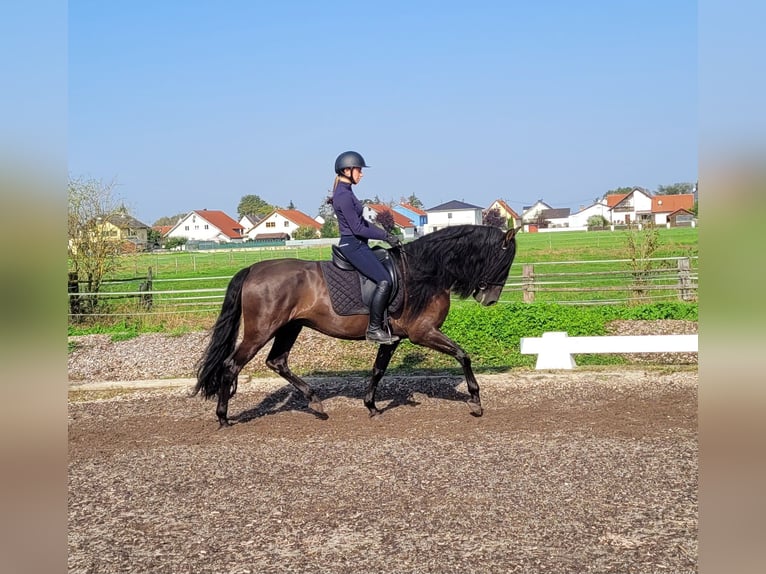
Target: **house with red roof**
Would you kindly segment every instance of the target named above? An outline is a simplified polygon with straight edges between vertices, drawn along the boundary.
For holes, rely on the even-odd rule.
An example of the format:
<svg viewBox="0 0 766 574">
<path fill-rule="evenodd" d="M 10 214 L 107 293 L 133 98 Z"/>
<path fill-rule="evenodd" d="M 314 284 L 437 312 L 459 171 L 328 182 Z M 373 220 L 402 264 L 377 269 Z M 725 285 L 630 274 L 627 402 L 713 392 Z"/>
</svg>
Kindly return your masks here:
<svg viewBox="0 0 766 574">
<path fill-rule="evenodd" d="M 413 239 L 417 237 L 416 232 L 416 225 L 410 218 L 397 211 L 393 207 L 383 204 L 366 204 L 363 210 L 363 217 L 374 224 L 378 215 L 385 211 L 389 211 L 393 217 L 395 227 L 401 231 L 402 236 L 406 239 Z"/>
<path fill-rule="evenodd" d="M 419 237 L 425 233 L 426 226 L 428 222 L 428 214 L 420 208 L 406 202 L 401 202 L 400 204 L 392 206 L 392 210 L 411 220 L 415 226 L 414 237 Z"/>
<path fill-rule="evenodd" d="M 235 220 L 222 211 L 204 209 L 192 211 L 184 217 L 163 236 L 167 238 L 174 237 L 182 237 L 194 241 L 213 241 L 225 243 L 244 241 L 244 228 Z"/>
<path fill-rule="evenodd" d="M 606 196 L 606 201 L 611 213 L 611 224 L 643 224 L 652 223 L 656 225 L 667 225 L 670 216 L 679 210 L 687 210 L 690 214 L 694 204 L 694 194 L 658 195 L 654 195 L 642 188 L 637 187 L 627 194 L 611 194 Z"/>
<path fill-rule="evenodd" d="M 651 209 L 654 219 L 655 225 L 665 225 L 672 219 L 674 223 L 678 224 L 678 217 L 684 215 L 682 212 L 693 215 L 692 211 L 694 204 L 694 194 L 678 194 L 674 195 L 656 195 L 652 197 L 652 204 Z M 688 217 L 682 217 L 681 221 L 688 220 Z"/>
<path fill-rule="evenodd" d="M 485 211 L 485 213 L 494 209 L 497 209 L 502 217 L 508 222 L 508 228 L 513 228 L 521 225 L 521 218 L 503 199 L 496 199 Z"/>
<path fill-rule="evenodd" d="M 295 231 L 300 227 L 307 227 L 315 230 L 317 239 L 320 235 L 322 225 L 317 221 L 299 210 L 293 209 L 276 209 L 266 216 L 246 233 L 247 238 L 252 239 L 268 239 L 281 238 L 287 240 L 292 239 Z"/>
<path fill-rule="evenodd" d="M 646 190 L 640 187 L 635 187 L 632 191 L 626 194 L 610 194 L 606 196 L 607 205 L 610 209 L 611 213 L 611 224 L 624 225 L 641 223 L 646 224 L 654 221 L 653 211 L 652 213 L 653 198 L 652 194 Z"/>
</svg>

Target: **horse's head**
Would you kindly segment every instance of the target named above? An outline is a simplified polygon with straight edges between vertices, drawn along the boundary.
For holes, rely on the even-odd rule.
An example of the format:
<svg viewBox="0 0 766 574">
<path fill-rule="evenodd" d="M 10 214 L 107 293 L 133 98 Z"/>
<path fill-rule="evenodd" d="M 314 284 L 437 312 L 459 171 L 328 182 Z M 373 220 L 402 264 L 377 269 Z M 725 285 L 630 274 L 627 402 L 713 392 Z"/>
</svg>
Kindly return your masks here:
<svg viewBox="0 0 766 574">
<path fill-rule="evenodd" d="M 514 258 L 516 249 L 515 236 L 521 227 L 517 227 L 506 232 L 503 236 L 499 247 L 499 258 L 496 265 L 491 267 L 487 272 L 487 276 L 480 279 L 478 284 L 472 295 L 476 301 L 485 306 L 490 306 L 494 304 L 499 300 Z"/>
</svg>

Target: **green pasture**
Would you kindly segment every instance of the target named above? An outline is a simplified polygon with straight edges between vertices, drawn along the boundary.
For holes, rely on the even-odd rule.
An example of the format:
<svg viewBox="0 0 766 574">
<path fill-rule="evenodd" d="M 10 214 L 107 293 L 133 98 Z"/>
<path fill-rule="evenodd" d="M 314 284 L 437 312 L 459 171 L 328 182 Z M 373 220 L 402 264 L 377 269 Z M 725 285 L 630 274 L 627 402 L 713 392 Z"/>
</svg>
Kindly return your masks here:
<svg viewBox="0 0 766 574">
<path fill-rule="evenodd" d="M 222 249 L 217 251 L 150 253 L 120 256 L 116 270 L 110 278 L 115 279 L 144 276 L 151 266 L 154 278 L 167 279 L 213 277 L 223 275 L 232 275 L 242 268 L 263 260 L 281 258 L 293 258 L 311 260 L 329 260 L 331 255 L 331 246 L 313 247 L 274 247 L 251 249 Z M 549 233 L 522 233 L 517 236 L 517 253 L 511 276 L 521 274 L 521 264 L 622 259 L 626 258 L 626 231 L 573 231 Z M 672 228 L 659 230 L 661 245 L 655 256 L 661 257 L 694 256 L 698 255 L 698 228 Z"/>
<path fill-rule="evenodd" d="M 282 246 L 253 249 L 236 249 L 194 252 L 179 251 L 126 255 L 118 258 L 116 269 L 108 279 L 117 281 L 104 284 L 102 292 L 113 296 L 103 299 L 101 313 L 87 318 L 82 324 L 70 324 L 70 334 L 101 331 L 126 334 L 152 330 L 175 332 L 210 327 L 219 310 L 224 291 L 232 275 L 242 268 L 266 259 L 291 258 L 310 260 L 328 260 L 331 255 L 331 246 L 293 248 Z M 498 307 L 521 303 L 523 295 L 521 289 L 523 264 L 534 264 L 535 279 L 543 290 L 535 293 L 535 303 L 543 304 L 555 302 L 595 306 L 629 298 L 628 286 L 632 280 L 628 264 L 613 261 L 627 259 L 627 231 L 520 233 L 517 238 L 517 255 Z M 659 229 L 660 246 L 654 257 L 692 257 L 692 269 L 696 274 L 698 247 L 698 230 L 694 228 Z M 657 276 L 650 280 L 657 284 L 668 281 L 668 291 L 651 291 L 644 303 L 677 299 L 675 288 L 677 281 L 676 260 L 653 262 L 654 272 L 667 272 L 664 278 Z M 152 307 L 146 308 L 138 295 L 141 282 L 146 280 L 150 267 L 152 274 Z M 478 307 L 472 299 L 465 302 L 455 299 L 450 317 L 462 313 L 463 308 Z M 580 292 L 581 287 L 600 289 L 589 293 Z M 595 272 L 611 272 L 615 275 L 588 275 Z"/>
</svg>

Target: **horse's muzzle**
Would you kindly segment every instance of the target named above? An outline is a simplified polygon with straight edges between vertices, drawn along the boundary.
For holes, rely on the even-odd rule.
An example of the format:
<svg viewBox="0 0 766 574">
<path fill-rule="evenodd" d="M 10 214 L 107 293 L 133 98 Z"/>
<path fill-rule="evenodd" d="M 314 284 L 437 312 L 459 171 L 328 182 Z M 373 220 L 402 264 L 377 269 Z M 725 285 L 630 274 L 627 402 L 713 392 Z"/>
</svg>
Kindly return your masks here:
<svg viewBox="0 0 766 574">
<path fill-rule="evenodd" d="M 499 298 L 499 293 L 497 294 L 492 293 L 493 290 L 481 289 L 477 289 L 473 295 L 474 299 L 482 305 L 485 306 L 490 306 L 496 304 Z"/>
</svg>

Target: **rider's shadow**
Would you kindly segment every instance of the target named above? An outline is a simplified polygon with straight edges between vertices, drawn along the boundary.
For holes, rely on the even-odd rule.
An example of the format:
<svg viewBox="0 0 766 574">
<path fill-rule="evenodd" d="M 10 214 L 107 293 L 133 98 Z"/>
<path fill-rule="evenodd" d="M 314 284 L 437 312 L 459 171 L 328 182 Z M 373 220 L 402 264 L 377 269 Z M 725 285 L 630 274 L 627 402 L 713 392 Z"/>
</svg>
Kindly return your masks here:
<svg viewBox="0 0 766 574">
<path fill-rule="evenodd" d="M 416 407 L 421 404 L 418 395 L 424 396 L 429 399 L 465 402 L 470 396 L 456 388 L 464 382 L 463 376 L 418 376 L 409 375 L 398 380 L 396 376 L 383 379 L 378 385 L 376 393 L 376 406 L 382 413 L 403 406 Z M 248 422 L 265 416 L 278 414 L 282 412 L 295 411 L 310 413 L 321 419 L 329 418 L 326 414 L 317 413 L 310 409 L 303 394 L 287 382 L 285 385 L 266 395 L 258 404 L 230 417 L 233 422 Z M 360 409 L 365 409 L 363 402 L 368 382 L 367 377 L 349 377 L 338 380 L 336 374 L 333 381 L 329 376 L 320 379 L 308 377 L 304 379 L 321 401 L 341 397 L 358 400 Z"/>
</svg>

